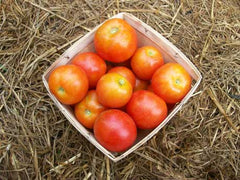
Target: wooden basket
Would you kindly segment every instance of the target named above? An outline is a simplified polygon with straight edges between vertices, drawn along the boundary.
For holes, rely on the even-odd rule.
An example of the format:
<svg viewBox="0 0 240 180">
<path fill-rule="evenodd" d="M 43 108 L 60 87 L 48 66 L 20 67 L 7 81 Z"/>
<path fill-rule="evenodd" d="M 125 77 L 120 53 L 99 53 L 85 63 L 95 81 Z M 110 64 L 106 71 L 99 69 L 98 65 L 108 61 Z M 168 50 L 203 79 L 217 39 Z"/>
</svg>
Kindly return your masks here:
<svg viewBox="0 0 240 180">
<path fill-rule="evenodd" d="M 69 121 L 79 132 L 102 152 L 112 160 L 116 162 L 122 159 L 131 153 L 155 135 L 162 127 L 166 125 L 169 120 L 179 111 L 183 104 L 185 104 L 192 95 L 198 86 L 202 78 L 201 74 L 198 70 L 192 63 L 183 53 L 164 37 L 149 26 L 134 16 L 130 14 L 126 13 L 119 13 L 111 18 L 120 18 L 125 20 L 137 31 L 138 41 L 138 46 L 140 47 L 146 45 L 152 45 L 159 49 L 163 56 L 165 62 L 176 62 L 182 65 L 186 69 L 193 79 L 193 81 L 191 89 L 181 102 L 174 107 L 166 118 L 159 126 L 152 130 L 138 130 L 138 137 L 134 145 L 126 151 L 121 153 L 114 153 L 109 151 L 99 144 L 95 138 L 92 132 L 87 129 L 78 122 L 74 115 L 73 111 L 71 107 L 67 105 L 61 104 L 49 90 L 48 82 L 48 78 L 51 72 L 58 66 L 70 63 L 73 57 L 80 52 L 95 52 L 94 45 L 94 36 L 95 32 L 100 25 L 95 28 L 77 41 L 50 66 L 42 76 L 43 82 L 48 92 L 50 97 L 65 116 Z"/>
</svg>

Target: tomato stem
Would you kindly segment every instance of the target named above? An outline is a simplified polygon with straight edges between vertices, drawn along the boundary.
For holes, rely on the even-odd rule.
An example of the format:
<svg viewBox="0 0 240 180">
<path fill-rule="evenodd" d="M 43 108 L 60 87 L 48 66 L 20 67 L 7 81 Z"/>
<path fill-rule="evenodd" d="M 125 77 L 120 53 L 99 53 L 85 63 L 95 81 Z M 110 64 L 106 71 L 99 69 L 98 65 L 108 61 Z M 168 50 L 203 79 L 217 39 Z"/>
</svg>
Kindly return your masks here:
<svg viewBox="0 0 240 180">
<path fill-rule="evenodd" d="M 119 28 L 115 27 L 113 27 L 112 29 L 111 27 L 110 33 L 113 34 L 114 34 L 119 31 Z"/>
<path fill-rule="evenodd" d="M 181 81 L 178 79 L 176 79 L 175 83 L 176 81 L 176 85 L 177 83 L 179 86 Z"/>
<path fill-rule="evenodd" d="M 149 50 L 148 53 L 149 56 L 153 56 L 154 55 L 153 51 Z"/>
<path fill-rule="evenodd" d="M 124 79 L 120 79 L 119 82 L 120 86 L 124 85 L 125 84 L 125 80 Z"/>
<path fill-rule="evenodd" d="M 65 91 L 63 87 L 59 87 L 58 90 L 59 92 L 64 93 L 64 91 Z"/>
<path fill-rule="evenodd" d="M 89 116 L 90 114 L 91 116 L 91 111 L 87 109 L 85 109 L 84 113 Z"/>
</svg>

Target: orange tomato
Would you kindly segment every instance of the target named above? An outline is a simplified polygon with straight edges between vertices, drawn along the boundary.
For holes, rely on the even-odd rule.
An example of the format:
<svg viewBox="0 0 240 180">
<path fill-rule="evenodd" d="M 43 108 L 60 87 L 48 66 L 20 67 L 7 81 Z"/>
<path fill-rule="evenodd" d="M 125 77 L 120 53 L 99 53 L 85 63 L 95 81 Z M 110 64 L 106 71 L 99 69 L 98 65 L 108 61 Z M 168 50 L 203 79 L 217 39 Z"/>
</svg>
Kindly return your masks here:
<svg viewBox="0 0 240 180">
<path fill-rule="evenodd" d="M 133 54 L 135 51 L 137 47 L 137 37 L 135 29 L 130 26 L 125 20 L 117 18 L 114 18 L 107 21 L 100 26 L 97 30 L 95 34 L 94 40 L 95 48 L 98 54 L 105 60 L 113 62 L 118 63 L 128 60 Z"/>
<path fill-rule="evenodd" d="M 122 76 L 116 73 L 108 73 L 103 76 L 100 79 L 97 84 L 96 90 L 97 94 L 98 101 L 105 106 L 111 108 L 118 108 L 122 107 L 127 104 L 127 103 L 131 97 L 132 93 L 132 86 L 128 80 Z"/>
<path fill-rule="evenodd" d="M 126 67 L 122 66 L 118 66 L 116 67 L 115 67 L 109 70 L 108 73 L 110 73 L 114 72 L 119 74 L 126 78 L 131 84 L 133 88 L 134 88 L 136 81 L 135 75 L 134 74 L 131 70 Z"/>
<path fill-rule="evenodd" d="M 48 82 L 49 88 L 50 90 L 53 94 L 61 103 L 66 104 L 74 104 L 79 102 L 83 99 L 86 94 L 88 90 L 88 79 L 86 74 L 85 71 L 78 67 L 74 65 L 65 65 L 57 67 L 55 70 L 53 70 L 49 77 Z"/>
<path fill-rule="evenodd" d="M 154 92 L 168 103 L 171 104 L 181 101 L 184 97 L 189 91 L 191 87 L 191 83 L 192 81 L 191 77 L 185 69 L 180 65 L 176 63 L 167 63 L 158 69 L 154 74 L 151 81 L 152 85 L 152 88 Z"/>
<path fill-rule="evenodd" d="M 145 46 L 140 48 L 136 51 L 131 59 L 131 66 L 133 71 L 136 75 L 138 77 L 141 79 L 146 80 L 150 80 L 153 74 L 158 68 L 164 64 L 163 58 L 162 55 L 159 50 L 152 46 Z"/>
<path fill-rule="evenodd" d="M 93 129 L 93 126 L 96 119 L 99 114 L 106 109 L 104 106 L 99 103 L 97 99 L 97 95 L 95 90 L 90 90 L 82 101 L 76 104 L 74 108 L 74 112 L 77 119 L 81 124 L 90 129 Z"/>
<path fill-rule="evenodd" d="M 106 73 L 107 67 L 105 61 L 95 53 L 91 52 L 86 52 L 84 53 L 80 53 L 76 55 L 73 59 L 71 63 L 75 65 L 79 66 L 85 71 L 89 81 L 89 86 L 90 88 L 94 88 L 96 85 L 101 76 Z"/>
</svg>

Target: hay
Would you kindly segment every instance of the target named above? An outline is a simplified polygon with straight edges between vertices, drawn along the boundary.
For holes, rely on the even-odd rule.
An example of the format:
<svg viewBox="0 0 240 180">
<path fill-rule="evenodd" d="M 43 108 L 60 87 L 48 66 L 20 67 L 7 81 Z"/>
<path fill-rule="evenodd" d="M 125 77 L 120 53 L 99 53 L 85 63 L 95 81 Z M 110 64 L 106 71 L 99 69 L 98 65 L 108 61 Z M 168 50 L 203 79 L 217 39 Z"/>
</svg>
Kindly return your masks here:
<svg viewBox="0 0 240 180">
<path fill-rule="evenodd" d="M 6 0 L 0 2 L 0 117 L 0 179 L 65 179 L 207 179 L 240 179 L 240 141 L 239 137 L 240 119 L 240 103 L 239 99 L 240 91 L 240 9 L 240 4 L 238 0 L 221 1 L 191 0 L 178 1 L 162 0 L 150 0 L 146 2 L 134 0 L 97 0 L 93 1 L 63 0 Z M 114 163 L 108 159 L 75 130 L 56 107 L 48 96 L 41 79 L 42 73 L 77 39 L 85 34 L 99 23 L 118 12 L 127 12 L 132 13 L 161 33 L 171 41 L 188 56 L 193 63 L 199 68 L 203 75 L 203 80 L 198 91 L 175 117 L 153 138 L 146 144 L 120 162 Z"/>
</svg>

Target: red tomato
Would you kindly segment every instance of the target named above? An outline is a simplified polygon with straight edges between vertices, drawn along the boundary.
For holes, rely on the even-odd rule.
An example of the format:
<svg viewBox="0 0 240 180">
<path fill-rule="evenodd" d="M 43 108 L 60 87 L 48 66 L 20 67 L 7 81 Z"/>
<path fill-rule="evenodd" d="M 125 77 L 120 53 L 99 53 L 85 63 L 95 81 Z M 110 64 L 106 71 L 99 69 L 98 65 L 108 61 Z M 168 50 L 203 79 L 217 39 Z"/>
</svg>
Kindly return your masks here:
<svg viewBox="0 0 240 180">
<path fill-rule="evenodd" d="M 106 109 L 105 107 L 98 102 L 96 92 L 95 90 L 90 90 L 82 101 L 75 105 L 74 110 L 75 115 L 78 121 L 84 126 L 90 129 L 93 129 L 93 126 L 96 119 L 99 114 Z"/>
<path fill-rule="evenodd" d="M 102 104 L 107 107 L 114 108 L 118 108 L 122 107 L 127 104 L 127 103 L 131 97 L 132 93 L 132 86 L 128 80 L 122 76 L 116 73 L 108 73 L 103 76 L 100 79 L 97 84 L 96 91 L 98 99 L 98 101 Z"/>
<path fill-rule="evenodd" d="M 137 135 L 137 129 L 135 124 L 132 118 L 126 113 L 122 111 L 115 109 L 110 109 L 112 110 L 107 110 L 101 113 L 96 120 L 94 126 L 94 134 L 97 140 L 102 146 L 111 151 L 116 152 L 121 152 L 126 150 L 135 142 Z"/>
<path fill-rule="evenodd" d="M 74 104 L 79 102 L 83 99 L 86 94 L 88 90 L 88 79 L 86 74 L 85 71 L 78 67 L 74 65 L 64 65 L 58 67 L 54 70 L 52 72 L 49 77 L 48 81 L 49 87 L 50 90 L 59 101 L 64 104 Z"/>
<path fill-rule="evenodd" d="M 72 64 L 79 66 L 86 72 L 89 82 L 89 86 L 90 88 L 94 88 L 96 86 L 97 82 L 100 78 L 100 77 L 106 73 L 107 67 L 105 61 L 100 57 L 96 54 L 91 52 L 87 52 L 85 53 L 80 53 L 75 56 L 72 61 Z"/>
<path fill-rule="evenodd" d="M 191 88 L 191 84 L 192 80 L 190 76 L 186 70 L 180 65 L 176 63 L 167 63 L 158 69 L 154 74 L 152 78 L 152 87 L 154 92 L 168 103 L 173 104 L 177 102 L 181 101 Z"/>
<path fill-rule="evenodd" d="M 148 88 L 149 83 L 150 82 L 146 81 L 136 78 L 136 84 L 135 82 L 134 90 L 132 91 L 144 90 Z"/>
<path fill-rule="evenodd" d="M 122 66 L 118 66 L 116 67 L 115 67 L 109 70 L 108 73 L 112 73 L 114 72 L 119 74 L 126 78 L 131 84 L 133 88 L 135 86 L 136 80 L 135 76 L 131 70 L 126 67 Z"/>
<path fill-rule="evenodd" d="M 152 92 L 145 90 L 140 90 L 133 93 L 132 97 L 127 105 L 127 113 L 132 117 L 136 124 L 138 128 L 143 129 L 151 129 L 156 127 L 167 117 L 168 109 L 167 111 L 167 106 L 164 100 L 163 100 Z"/>
<path fill-rule="evenodd" d="M 151 46 L 145 46 L 140 48 L 136 51 L 131 59 L 131 66 L 132 68 L 134 73 L 141 79 L 146 80 L 150 80 L 153 74 L 158 68 L 164 64 L 163 58 L 161 53 L 155 47 Z"/>
<path fill-rule="evenodd" d="M 125 20 L 117 18 L 114 18 L 107 21 L 100 26 L 96 32 L 94 39 L 95 48 L 98 54 L 105 60 L 118 63 L 128 60 L 133 54 L 135 51 L 137 47 L 137 37 L 135 29 L 130 26 Z"/>
</svg>

